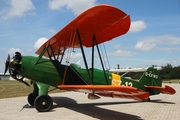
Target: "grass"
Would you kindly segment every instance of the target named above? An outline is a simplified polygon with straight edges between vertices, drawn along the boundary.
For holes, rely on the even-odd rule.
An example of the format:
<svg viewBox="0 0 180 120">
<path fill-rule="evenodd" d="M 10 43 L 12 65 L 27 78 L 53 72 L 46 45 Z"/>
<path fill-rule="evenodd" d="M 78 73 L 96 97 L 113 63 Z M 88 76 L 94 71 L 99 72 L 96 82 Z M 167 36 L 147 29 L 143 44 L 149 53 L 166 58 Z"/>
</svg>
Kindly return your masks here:
<svg viewBox="0 0 180 120">
<path fill-rule="evenodd" d="M 24 84 L 14 80 L 1 80 L 0 83 L 0 99 L 3 98 L 9 98 L 23 96 L 28 96 L 30 92 L 31 93 L 33 91 L 33 87 L 32 85 L 29 87 L 25 85 Z M 61 92 L 61 90 L 57 89 L 55 90 L 54 90 L 48 93 L 54 93 Z M 55 87 L 50 87 L 50 88 L 49 90 L 55 89 L 53 88 Z"/>
<path fill-rule="evenodd" d="M 33 87 L 32 85 L 29 87 L 15 80 L 1 80 L 0 83 L 0 99 L 3 98 L 9 98 L 23 96 L 28 96 L 30 92 L 31 93 L 33 91 Z M 179 83 L 180 81 L 179 79 L 174 79 L 176 80 L 164 80 L 163 83 Z M 54 90 L 48 93 L 53 93 L 62 92 L 61 90 L 57 89 L 55 90 Z M 53 87 L 49 87 L 51 88 L 49 90 L 55 89 Z"/>
<path fill-rule="evenodd" d="M 163 80 L 163 83 L 180 83 L 180 79 L 174 79 L 172 80 Z"/>
</svg>

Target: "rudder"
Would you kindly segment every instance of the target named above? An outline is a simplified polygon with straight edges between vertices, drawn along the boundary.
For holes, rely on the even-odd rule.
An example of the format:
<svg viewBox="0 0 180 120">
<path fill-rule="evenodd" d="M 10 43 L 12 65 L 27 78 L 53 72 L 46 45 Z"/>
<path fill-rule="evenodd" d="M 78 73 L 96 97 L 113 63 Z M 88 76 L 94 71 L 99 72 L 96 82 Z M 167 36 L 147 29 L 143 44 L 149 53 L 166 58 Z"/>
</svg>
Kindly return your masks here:
<svg viewBox="0 0 180 120">
<path fill-rule="evenodd" d="M 153 67 L 149 67 L 144 73 L 140 79 L 139 82 L 147 86 L 162 86 L 162 80 L 157 69 Z"/>
</svg>

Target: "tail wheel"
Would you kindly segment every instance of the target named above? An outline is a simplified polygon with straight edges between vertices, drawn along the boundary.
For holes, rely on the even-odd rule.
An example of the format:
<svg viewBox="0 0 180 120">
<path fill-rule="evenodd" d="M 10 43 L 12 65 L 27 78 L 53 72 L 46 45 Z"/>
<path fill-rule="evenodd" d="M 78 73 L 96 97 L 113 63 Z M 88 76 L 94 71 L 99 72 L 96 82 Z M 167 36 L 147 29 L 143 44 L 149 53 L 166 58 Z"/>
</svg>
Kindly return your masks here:
<svg viewBox="0 0 180 120">
<path fill-rule="evenodd" d="M 34 102 L 37 96 L 34 96 L 33 93 L 31 93 L 29 94 L 27 100 L 28 98 L 28 103 L 32 106 L 34 106 Z"/>
<path fill-rule="evenodd" d="M 152 100 L 149 98 L 146 100 L 149 102 Z"/>
<path fill-rule="evenodd" d="M 53 102 L 50 96 L 48 95 L 42 95 L 38 96 L 35 100 L 34 105 L 37 110 L 37 111 L 42 112 L 46 112 L 50 110 L 51 110 L 52 106 L 53 106 Z"/>
</svg>

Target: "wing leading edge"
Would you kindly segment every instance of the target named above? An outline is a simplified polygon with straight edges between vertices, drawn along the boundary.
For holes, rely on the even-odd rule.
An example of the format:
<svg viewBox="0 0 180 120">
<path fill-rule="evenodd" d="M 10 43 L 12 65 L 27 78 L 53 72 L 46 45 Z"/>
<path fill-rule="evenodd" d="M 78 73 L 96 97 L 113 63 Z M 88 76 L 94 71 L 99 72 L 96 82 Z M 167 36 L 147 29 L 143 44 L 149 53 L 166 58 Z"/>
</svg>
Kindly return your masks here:
<svg viewBox="0 0 180 120">
<path fill-rule="evenodd" d="M 114 38 L 124 34 L 128 32 L 130 25 L 130 16 L 125 13 L 116 7 L 104 4 L 101 4 L 88 9 L 82 13 L 78 16 L 61 30 L 58 32 L 51 38 L 39 48 L 36 52 L 36 54 L 40 54 L 43 50 L 47 46 L 51 45 L 55 54 L 55 55 L 66 48 L 72 47 L 74 48 L 78 48 L 79 46 L 78 38 L 76 34 L 76 30 L 78 29 L 81 39 L 83 45 L 87 47 L 92 47 L 92 36 L 95 36 L 97 40 L 97 44 L 99 44 L 110 40 Z M 44 56 L 47 56 L 47 53 L 45 53 Z"/>
<path fill-rule="evenodd" d="M 60 89 L 74 91 L 88 93 L 96 94 L 102 96 L 116 98 L 126 98 L 138 100 L 147 100 L 149 97 L 149 93 L 142 90 L 137 89 L 137 88 L 126 86 L 118 86 L 102 85 L 59 85 L 58 88 Z"/>
</svg>

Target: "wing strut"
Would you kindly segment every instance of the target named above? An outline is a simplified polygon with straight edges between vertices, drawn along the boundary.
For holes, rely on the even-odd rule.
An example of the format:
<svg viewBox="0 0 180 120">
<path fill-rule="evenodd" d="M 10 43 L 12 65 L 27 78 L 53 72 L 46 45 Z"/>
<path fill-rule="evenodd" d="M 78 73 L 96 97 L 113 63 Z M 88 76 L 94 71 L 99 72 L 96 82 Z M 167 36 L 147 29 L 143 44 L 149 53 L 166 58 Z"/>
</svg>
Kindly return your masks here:
<svg viewBox="0 0 180 120">
<path fill-rule="evenodd" d="M 94 35 L 94 40 L 96 45 L 99 56 L 100 60 L 103 70 L 106 81 L 106 82 L 108 86 L 108 80 L 106 75 L 105 70 L 102 59 L 98 45 L 97 41 L 95 36 Z"/>
<path fill-rule="evenodd" d="M 40 55 L 39 58 L 35 64 L 38 64 L 39 61 L 42 57 L 45 52 L 47 52 L 49 57 L 49 58 L 55 67 L 59 75 L 60 77 L 61 75 L 60 71 L 59 67 L 60 69 L 60 64 L 62 61 L 64 55 L 65 49 L 64 50 L 60 61 L 58 61 L 59 54 L 57 57 L 56 59 L 54 52 L 54 51 L 51 45 L 48 45 L 48 46 L 44 48 L 44 49 Z M 62 83 L 63 85 L 64 83 L 64 79 Z M 53 58 L 50 57 L 53 56 Z M 58 52 L 59 53 L 60 55 L 60 52 Z M 54 57 L 54 61 L 53 59 Z"/>
<path fill-rule="evenodd" d="M 56 60 L 55 55 L 53 49 L 51 45 L 47 46 L 50 47 L 50 48 L 52 52 L 51 52 L 53 56 L 54 60 Z M 47 50 L 49 56 L 51 56 L 49 52 L 49 50 Z M 51 61 L 53 60 L 51 59 L 53 58 L 49 57 Z"/>
<path fill-rule="evenodd" d="M 88 68 L 87 62 L 84 51 L 82 44 L 82 43 L 79 31 L 80 30 L 76 29 L 76 34 L 77 32 L 78 39 L 80 46 L 83 57 L 83 59 L 85 63 L 85 65 L 89 78 L 91 81 L 92 83 L 92 80 L 90 76 L 90 74 Z"/>
<path fill-rule="evenodd" d="M 62 62 L 62 60 L 64 56 L 64 54 L 66 50 L 67 49 L 64 49 L 62 55 L 61 59 L 60 60 L 60 65 Z"/>
<path fill-rule="evenodd" d="M 50 49 L 52 53 L 54 60 L 49 56 L 51 56 L 50 53 L 49 49 L 47 49 L 47 52 L 51 61 L 54 65 L 60 77 L 61 74 L 60 73 L 59 67 L 60 69 L 60 62 L 56 59 L 53 49 L 51 45 L 47 46 L 51 48 Z M 63 57 L 63 56 L 62 55 L 62 57 Z"/>
<path fill-rule="evenodd" d="M 46 51 L 48 48 L 49 47 L 45 47 L 39 56 L 38 60 L 36 61 L 35 65 L 38 64 L 39 60 L 41 59 L 43 55 Z"/>
<path fill-rule="evenodd" d="M 94 80 L 94 47 L 95 35 L 93 35 L 92 40 L 92 70 L 91 68 L 92 72 L 92 84 Z"/>
</svg>

